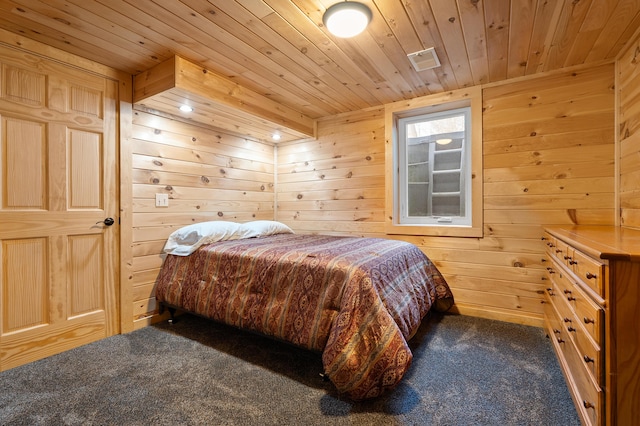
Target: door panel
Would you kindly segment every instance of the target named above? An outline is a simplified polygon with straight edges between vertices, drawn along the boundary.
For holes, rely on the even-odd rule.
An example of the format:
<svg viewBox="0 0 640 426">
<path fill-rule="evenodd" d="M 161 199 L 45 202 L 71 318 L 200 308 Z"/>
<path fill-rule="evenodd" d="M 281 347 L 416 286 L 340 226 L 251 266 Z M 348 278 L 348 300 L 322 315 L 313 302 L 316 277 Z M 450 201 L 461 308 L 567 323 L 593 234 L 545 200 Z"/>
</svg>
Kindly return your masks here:
<svg viewBox="0 0 640 426">
<path fill-rule="evenodd" d="M 0 46 L 0 196 L 0 371 L 66 350 L 117 333 L 117 257 L 118 223 L 116 152 L 117 82 L 10 48 Z M 116 218 L 116 223 L 108 228 L 103 222 L 106 217 Z"/>
</svg>

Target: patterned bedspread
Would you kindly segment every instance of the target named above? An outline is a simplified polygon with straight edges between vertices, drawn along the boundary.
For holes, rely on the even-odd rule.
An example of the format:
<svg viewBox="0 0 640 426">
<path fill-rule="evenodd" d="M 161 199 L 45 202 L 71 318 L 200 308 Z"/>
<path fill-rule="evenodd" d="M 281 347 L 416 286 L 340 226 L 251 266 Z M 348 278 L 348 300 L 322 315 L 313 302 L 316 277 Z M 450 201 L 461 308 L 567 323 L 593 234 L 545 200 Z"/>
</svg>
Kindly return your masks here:
<svg viewBox="0 0 640 426">
<path fill-rule="evenodd" d="M 431 307 L 443 311 L 453 305 L 453 297 L 443 277 L 426 256 L 414 245 L 394 240 L 310 235 L 279 234 L 273 236 L 220 242 L 203 246 L 187 257 L 167 255 L 157 281 L 156 296 L 158 301 L 228 324 L 284 340 L 305 348 L 321 351 L 325 372 L 339 391 L 356 400 L 374 397 L 397 385 L 411 364 L 412 354 L 406 342 L 416 331 L 423 317 Z"/>
</svg>

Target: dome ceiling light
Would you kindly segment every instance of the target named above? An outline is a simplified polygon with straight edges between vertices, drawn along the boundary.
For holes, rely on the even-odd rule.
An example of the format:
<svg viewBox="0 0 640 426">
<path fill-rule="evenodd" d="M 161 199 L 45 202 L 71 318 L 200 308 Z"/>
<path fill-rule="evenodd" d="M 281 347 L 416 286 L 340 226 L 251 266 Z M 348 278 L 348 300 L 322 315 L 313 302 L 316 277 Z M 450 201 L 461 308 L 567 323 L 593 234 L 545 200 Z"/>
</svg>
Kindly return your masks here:
<svg viewBox="0 0 640 426">
<path fill-rule="evenodd" d="M 345 38 L 349 38 L 361 33 L 368 25 L 372 18 L 372 13 L 368 6 L 358 2 L 350 1 L 344 1 L 330 6 L 325 12 L 323 16 L 323 23 L 330 33 L 338 37 Z"/>
</svg>

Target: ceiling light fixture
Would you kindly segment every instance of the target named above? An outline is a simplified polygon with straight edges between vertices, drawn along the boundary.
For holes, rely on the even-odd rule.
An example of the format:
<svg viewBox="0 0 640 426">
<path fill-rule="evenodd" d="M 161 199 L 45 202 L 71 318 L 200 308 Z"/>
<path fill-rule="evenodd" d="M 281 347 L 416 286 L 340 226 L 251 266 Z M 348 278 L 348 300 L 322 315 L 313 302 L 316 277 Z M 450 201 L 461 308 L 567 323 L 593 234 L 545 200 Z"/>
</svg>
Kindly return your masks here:
<svg viewBox="0 0 640 426">
<path fill-rule="evenodd" d="M 273 134 L 272 135 L 272 139 L 277 141 L 281 139 L 281 135 L 279 133 L 275 133 Z"/>
<path fill-rule="evenodd" d="M 358 2 L 350 1 L 344 1 L 330 6 L 325 12 L 323 16 L 323 23 L 328 30 L 335 36 L 343 38 L 349 38 L 361 33 L 368 25 L 372 18 L 372 13 L 368 6 Z"/>
<path fill-rule="evenodd" d="M 182 105 L 179 107 L 180 111 L 185 112 L 192 112 L 193 110 L 194 109 L 190 106 L 186 105 Z"/>
</svg>

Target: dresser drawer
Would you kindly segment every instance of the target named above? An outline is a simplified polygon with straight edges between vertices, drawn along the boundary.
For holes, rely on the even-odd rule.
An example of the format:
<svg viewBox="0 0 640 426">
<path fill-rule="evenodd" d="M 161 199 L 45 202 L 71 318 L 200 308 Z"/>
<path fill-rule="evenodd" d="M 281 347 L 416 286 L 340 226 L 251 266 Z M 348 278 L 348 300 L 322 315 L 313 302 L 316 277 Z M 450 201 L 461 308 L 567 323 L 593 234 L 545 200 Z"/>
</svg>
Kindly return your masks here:
<svg viewBox="0 0 640 426">
<path fill-rule="evenodd" d="M 585 367 L 583 362 L 577 349 L 571 340 L 560 346 L 569 370 L 569 386 L 573 395 L 576 406 L 586 424 L 591 425 L 600 425 L 603 418 L 604 396 L 602 388 L 596 383 L 592 379 L 591 375 Z"/>
<path fill-rule="evenodd" d="M 604 264 L 582 253 L 578 250 L 573 250 L 572 260 L 570 263 L 573 271 L 580 280 L 597 293 L 600 297 L 604 297 Z"/>
<path fill-rule="evenodd" d="M 599 385 L 604 385 L 603 376 L 604 358 L 601 349 L 602 341 L 593 339 L 593 337 L 585 327 L 581 318 L 577 313 L 575 305 L 577 301 L 581 301 L 585 302 L 587 296 L 574 284 L 568 279 L 562 267 L 560 267 L 560 272 L 549 276 L 551 285 L 547 290 L 549 296 L 548 300 L 553 305 L 559 316 L 560 326 L 568 338 L 572 341 L 581 360 L 580 361 L 592 376 L 592 380 Z"/>
<path fill-rule="evenodd" d="M 603 342 L 603 327 L 604 309 L 599 305 L 580 288 L 561 268 L 556 268 L 560 271 L 553 274 L 553 279 L 558 287 L 557 291 L 568 303 L 577 318 L 577 322 L 581 323 L 585 330 L 591 337 L 594 342 L 601 346 Z"/>
<path fill-rule="evenodd" d="M 554 243 L 555 247 L 553 249 L 553 254 L 558 261 L 563 264 L 568 265 L 574 248 L 570 248 L 566 243 L 561 240 L 556 239 Z"/>
<path fill-rule="evenodd" d="M 566 378 L 568 387 L 576 404 L 577 409 L 584 424 L 589 425 L 599 425 L 603 417 L 604 395 L 601 387 L 593 381 L 590 373 L 586 368 L 572 339 L 568 334 L 564 315 L 555 308 L 562 306 L 558 293 L 548 289 L 545 295 L 545 304 L 544 311 L 546 328 Z"/>
<path fill-rule="evenodd" d="M 545 232 L 542 239 L 545 245 L 545 250 L 546 252 L 551 258 L 555 256 L 556 238 L 551 235 L 550 234 Z"/>
</svg>

